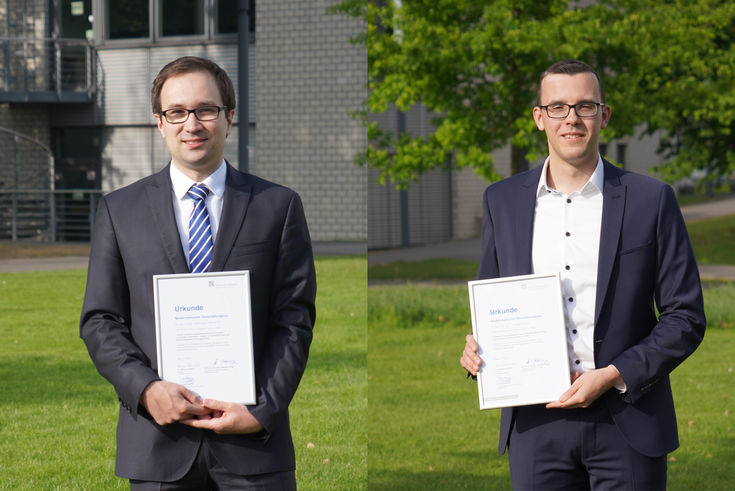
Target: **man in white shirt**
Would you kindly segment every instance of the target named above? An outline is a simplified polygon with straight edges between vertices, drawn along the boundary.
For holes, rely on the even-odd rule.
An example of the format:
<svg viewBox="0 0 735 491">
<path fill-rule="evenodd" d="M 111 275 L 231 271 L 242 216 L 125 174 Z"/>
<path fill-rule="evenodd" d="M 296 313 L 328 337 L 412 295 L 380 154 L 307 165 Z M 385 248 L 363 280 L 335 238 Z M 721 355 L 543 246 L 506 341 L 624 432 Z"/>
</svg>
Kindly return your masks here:
<svg viewBox="0 0 735 491">
<path fill-rule="evenodd" d="M 598 135 L 612 117 L 599 76 L 585 63 L 569 60 L 554 64 L 540 76 L 538 102 L 532 112 L 537 127 L 546 134 L 550 154 L 542 166 L 492 185 L 485 191 L 482 237 L 482 257 L 477 279 L 554 272 L 561 273 L 572 385 L 558 400 L 545 405 L 502 409 L 499 452 L 508 449 L 512 482 L 515 489 L 666 489 L 666 454 L 679 446 L 668 374 L 697 348 L 704 334 L 705 321 L 698 273 L 684 223 L 671 188 L 655 179 L 620 170 L 602 159 L 598 152 Z M 460 363 L 473 376 L 482 366 L 474 338 L 468 334 Z M 653 301 L 660 312 L 657 319 Z"/>
</svg>

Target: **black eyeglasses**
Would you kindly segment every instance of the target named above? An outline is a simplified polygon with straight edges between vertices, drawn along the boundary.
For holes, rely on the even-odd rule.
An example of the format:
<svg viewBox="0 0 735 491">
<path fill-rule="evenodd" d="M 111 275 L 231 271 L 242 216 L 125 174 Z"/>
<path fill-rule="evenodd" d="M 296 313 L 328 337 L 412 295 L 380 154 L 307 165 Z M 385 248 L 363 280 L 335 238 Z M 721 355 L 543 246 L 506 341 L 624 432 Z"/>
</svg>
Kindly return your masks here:
<svg viewBox="0 0 735 491">
<path fill-rule="evenodd" d="M 186 121 L 192 112 L 199 121 L 209 121 L 216 120 L 221 111 L 228 109 L 228 106 L 202 106 L 194 109 L 174 108 L 163 111 L 160 113 L 170 124 L 180 124 Z"/>
<path fill-rule="evenodd" d="M 576 115 L 582 118 L 593 117 L 597 115 L 600 107 L 606 106 L 604 103 L 590 102 L 582 102 L 572 105 L 559 103 L 543 106 L 537 106 L 542 109 L 545 109 L 548 116 L 553 119 L 563 119 L 567 117 L 571 109 L 574 108 Z"/>
</svg>

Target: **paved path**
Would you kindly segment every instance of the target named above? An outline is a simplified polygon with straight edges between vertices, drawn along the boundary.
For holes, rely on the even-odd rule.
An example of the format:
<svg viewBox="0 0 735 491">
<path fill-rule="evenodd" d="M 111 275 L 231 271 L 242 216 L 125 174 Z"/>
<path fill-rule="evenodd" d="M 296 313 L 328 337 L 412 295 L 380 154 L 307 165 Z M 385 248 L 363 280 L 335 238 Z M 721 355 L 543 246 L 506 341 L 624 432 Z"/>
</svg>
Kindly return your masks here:
<svg viewBox="0 0 735 491">
<path fill-rule="evenodd" d="M 372 251 L 368 255 L 368 266 L 394 263 L 401 261 L 418 261 L 439 258 L 449 258 L 471 260 L 478 261 L 481 248 L 479 237 L 470 239 L 455 240 L 434 244 L 406 248 Z M 693 205 L 682 207 L 682 214 L 687 222 L 720 216 L 735 215 L 735 198 Z M 719 265 L 701 265 L 699 269 L 701 278 L 711 279 L 718 278 L 735 280 L 735 266 Z"/>
<path fill-rule="evenodd" d="M 88 264 L 88 256 L 67 256 L 65 257 L 54 257 L 19 259 L 0 259 L 0 272 L 44 271 L 49 270 L 57 270 L 86 268 Z M 320 256 L 355 255 L 364 254 L 368 251 L 365 242 L 313 242 L 313 248 L 315 255 Z"/>
<path fill-rule="evenodd" d="M 735 198 L 729 198 L 731 199 L 720 200 L 686 206 L 682 207 L 682 214 L 687 222 L 728 215 L 735 215 Z"/>
<path fill-rule="evenodd" d="M 423 246 L 387 250 L 371 251 L 368 255 L 368 265 L 387 264 L 402 261 L 418 261 L 436 258 L 453 258 L 471 260 L 478 260 L 480 248 L 479 237 L 470 239 L 456 240 Z M 88 256 L 59 257 L 23 259 L 0 259 L 0 272 L 36 271 L 87 268 Z M 694 221 L 718 216 L 735 215 L 735 197 L 727 200 L 722 200 L 686 206 L 681 209 L 686 221 Z M 350 255 L 366 253 L 366 244 L 361 242 L 313 242 L 315 255 Z M 735 279 L 735 266 L 702 265 L 699 272 L 703 278 L 718 278 Z"/>
</svg>

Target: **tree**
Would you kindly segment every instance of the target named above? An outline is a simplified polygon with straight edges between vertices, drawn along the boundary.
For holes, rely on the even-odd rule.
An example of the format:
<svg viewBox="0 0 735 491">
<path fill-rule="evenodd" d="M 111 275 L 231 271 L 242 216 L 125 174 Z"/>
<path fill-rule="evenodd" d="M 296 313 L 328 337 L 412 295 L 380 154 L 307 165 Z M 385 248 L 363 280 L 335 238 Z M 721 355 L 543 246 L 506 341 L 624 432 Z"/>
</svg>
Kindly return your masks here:
<svg viewBox="0 0 735 491">
<path fill-rule="evenodd" d="M 735 7 L 722 0 L 697 0 L 666 3 L 650 0 L 608 0 L 577 8 L 575 2 L 522 0 L 410 0 L 361 3 L 350 0 L 335 9 L 365 18 L 368 31 L 359 40 L 367 44 L 370 89 L 363 118 L 368 128 L 369 146 L 356 160 L 379 170 L 382 179 L 404 186 L 429 169 L 449 166 L 450 156 L 458 167 L 470 166 L 490 181 L 499 178 L 493 167 L 491 151 L 512 144 L 513 171 L 518 172 L 522 156 L 531 160 L 545 154 L 544 136 L 537 131 L 531 117 L 539 74 L 555 60 L 580 59 L 599 69 L 613 114 L 610 126 L 601 134 L 605 141 L 633 134 L 636 127 L 665 132 L 661 150 L 671 161 L 659 170 L 670 180 L 686 175 L 696 168 L 706 168 L 713 176 L 731 173 L 735 156 L 735 96 L 733 92 Z M 436 115 L 433 121 L 435 129 L 429 136 L 398 135 L 382 130 L 369 114 L 386 111 L 392 105 L 403 112 L 420 103 Z"/>
</svg>

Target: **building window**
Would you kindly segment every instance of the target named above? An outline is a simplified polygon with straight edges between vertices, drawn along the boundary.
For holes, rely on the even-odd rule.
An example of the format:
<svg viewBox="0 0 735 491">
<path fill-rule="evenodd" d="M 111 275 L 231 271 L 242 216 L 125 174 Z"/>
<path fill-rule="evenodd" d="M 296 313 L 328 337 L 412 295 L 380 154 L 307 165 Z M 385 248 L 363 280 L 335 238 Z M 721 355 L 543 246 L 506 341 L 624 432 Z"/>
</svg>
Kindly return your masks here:
<svg viewBox="0 0 735 491">
<path fill-rule="evenodd" d="M 91 39 L 92 33 L 91 0 L 61 0 L 60 5 L 59 34 L 61 38 Z"/>
<path fill-rule="evenodd" d="M 105 39 L 112 40 L 143 39 L 156 39 L 168 37 L 197 36 L 211 39 L 213 35 L 224 34 L 234 34 L 238 32 L 238 0 L 104 0 L 102 5 L 106 27 Z M 83 4 L 84 9 L 92 0 L 60 0 L 64 9 L 69 8 L 70 12 L 78 12 Z M 248 0 L 249 12 L 249 33 L 255 33 L 255 0 Z"/>
<path fill-rule="evenodd" d="M 215 29 L 217 34 L 238 33 L 238 0 L 215 0 Z M 249 27 L 249 32 L 252 33 L 255 31 L 255 0 L 249 0 L 248 5 Z"/>
<path fill-rule="evenodd" d="M 160 36 L 173 36 L 202 35 L 204 32 L 204 0 L 160 0 L 159 6 L 160 10 Z"/>
<path fill-rule="evenodd" d="M 107 5 L 107 31 L 109 39 L 147 38 L 150 34 L 149 23 L 149 4 L 148 0 L 108 0 Z"/>
</svg>

